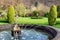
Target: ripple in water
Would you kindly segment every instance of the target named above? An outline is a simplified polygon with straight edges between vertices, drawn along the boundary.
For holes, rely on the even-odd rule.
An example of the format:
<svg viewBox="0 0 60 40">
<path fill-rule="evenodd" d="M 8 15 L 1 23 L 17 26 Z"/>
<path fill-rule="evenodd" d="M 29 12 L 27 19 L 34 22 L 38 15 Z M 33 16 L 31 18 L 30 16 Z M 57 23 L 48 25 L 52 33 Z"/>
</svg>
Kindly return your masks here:
<svg viewBox="0 0 60 40">
<path fill-rule="evenodd" d="M 38 32 L 32 29 L 31 30 L 24 30 L 24 29 L 21 31 L 22 33 L 21 33 L 21 37 L 19 38 L 19 40 L 47 40 L 48 39 L 48 35 L 45 35 L 44 33 L 41 32 Z M 16 40 L 16 39 L 13 39 L 10 32 L 9 31 L 3 31 L 3 32 L 0 32 L 0 40 Z M 17 40 L 18 40 L 18 39 Z"/>
</svg>

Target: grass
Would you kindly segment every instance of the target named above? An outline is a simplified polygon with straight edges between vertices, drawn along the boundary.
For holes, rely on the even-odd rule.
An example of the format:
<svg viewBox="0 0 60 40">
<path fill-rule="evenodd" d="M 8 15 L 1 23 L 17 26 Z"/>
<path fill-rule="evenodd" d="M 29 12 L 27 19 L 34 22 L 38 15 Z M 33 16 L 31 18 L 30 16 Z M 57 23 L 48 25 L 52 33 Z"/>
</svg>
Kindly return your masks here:
<svg viewBox="0 0 60 40">
<path fill-rule="evenodd" d="M 6 22 L 0 22 L 0 24 L 9 24 Z"/>
<path fill-rule="evenodd" d="M 41 19 L 32 19 L 29 17 L 19 17 L 18 19 L 18 23 L 25 24 L 37 24 L 44 25 L 48 25 L 48 18 L 45 18 L 45 17 Z M 60 28 L 60 18 L 57 18 L 57 23 L 54 27 Z"/>
<path fill-rule="evenodd" d="M 0 24 L 8 24 L 8 22 L 6 21 L 1 20 L 3 21 L 1 21 L 0 19 Z"/>
<path fill-rule="evenodd" d="M 44 25 L 48 25 L 48 18 L 43 17 L 42 19 L 31 19 L 31 17 L 19 17 L 18 19 L 18 23 L 21 24 L 37 24 Z M 59 28 L 60 28 L 60 18 L 57 18 L 57 22 L 55 26 L 54 24 L 54 27 Z M 8 22 L 6 22 L 0 21 L 0 24 L 8 24 Z"/>
<path fill-rule="evenodd" d="M 19 17 L 18 19 L 18 23 L 25 24 L 47 24 L 48 19 L 47 21 L 46 19 L 48 18 L 38 19 L 32 19 L 29 17 Z"/>
</svg>

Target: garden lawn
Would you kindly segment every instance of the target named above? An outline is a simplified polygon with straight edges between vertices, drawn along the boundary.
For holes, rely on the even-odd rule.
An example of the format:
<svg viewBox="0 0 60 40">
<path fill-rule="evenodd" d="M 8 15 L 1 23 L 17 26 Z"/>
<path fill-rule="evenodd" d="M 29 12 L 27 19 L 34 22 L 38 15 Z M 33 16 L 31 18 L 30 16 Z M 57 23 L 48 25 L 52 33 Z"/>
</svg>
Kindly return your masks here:
<svg viewBox="0 0 60 40">
<path fill-rule="evenodd" d="M 44 25 L 48 25 L 48 18 L 43 17 L 42 19 L 32 19 L 29 17 L 19 17 L 18 19 L 18 23 L 25 24 L 37 24 Z M 57 22 L 55 26 L 54 27 L 60 28 L 60 18 L 57 18 Z"/>
<path fill-rule="evenodd" d="M 8 24 L 8 22 L 6 22 L 0 21 L 0 24 Z"/>
</svg>

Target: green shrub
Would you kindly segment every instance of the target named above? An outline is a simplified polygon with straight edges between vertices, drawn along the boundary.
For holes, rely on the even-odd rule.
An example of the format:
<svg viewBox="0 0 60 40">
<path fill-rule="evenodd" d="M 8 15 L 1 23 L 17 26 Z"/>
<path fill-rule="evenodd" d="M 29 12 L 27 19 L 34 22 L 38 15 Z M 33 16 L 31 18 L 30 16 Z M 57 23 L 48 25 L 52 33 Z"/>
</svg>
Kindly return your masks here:
<svg viewBox="0 0 60 40">
<path fill-rule="evenodd" d="M 37 10 L 34 10 L 33 12 L 33 16 L 34 16 L 38 17 L 39 13 Z"/>
<path fill-rule="evenodd" d="M 48 13 L 47 11 L 44 15 L 44 17 L 48 17 Z"/>
<path fill-rule="evenodd" d="M 3 12 L 0 13 L 0 21 L 7 21 L 7 13 L 3 11 Z"/>
<path fill-rule="evenodd" d="M 58 17 L 60 17 L 60 5 L 57 6 Z"/>
<path fill-rule="evenodd" d="M 56 24 L 57 14 L 57 9 L 55 5 L 52 5 L 50 9 L 50 11 L 48 15 L 48 19 L 49 25 L 53 26 L 54 25 Z"/>
<path fill-rule="evenodd" d="M 26 12 L 27 14 L 26 10 L 27 11 L 25 6 L 24 5 L 20 3 L 21 4 L 17 4 L 16 9 L 16 13 L 20 16 L 26 16 Z"/>
<path fill-rule="evenodd" d="M 15 19 L 14 15 L 15 17 L 15 11 L 13 6 L 11 4 L 8 8 L 7 16 L 8 20 L 9 23 L 13 24 L 15 20 L 13 19 Z"/>
</svg>

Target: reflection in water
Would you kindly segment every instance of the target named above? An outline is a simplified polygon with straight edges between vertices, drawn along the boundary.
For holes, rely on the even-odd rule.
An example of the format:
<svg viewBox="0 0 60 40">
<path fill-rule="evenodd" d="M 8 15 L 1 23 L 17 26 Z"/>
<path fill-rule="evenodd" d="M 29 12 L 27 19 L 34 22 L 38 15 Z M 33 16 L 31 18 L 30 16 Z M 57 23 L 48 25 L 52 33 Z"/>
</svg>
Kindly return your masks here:
<svg viewBox="0 0 60 40">
<path fill-rule="evenodd" d="M 11 36 L 11 32 L 7 31 L 4 31 L 0 33 L 0 40 L 47 40 L 48 36 L 48 35 L 43 34 L 45 33 L 39 32 L 38 32 L 32 29 L 30 30 L 24 30 L 24 29 L 20 32 L 22 32 L 20 37 L 18 38 L 20 39 L 14 38 Z"/>
</svg>

